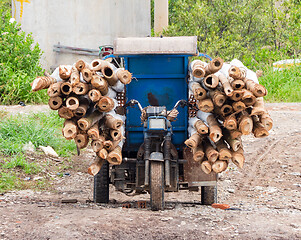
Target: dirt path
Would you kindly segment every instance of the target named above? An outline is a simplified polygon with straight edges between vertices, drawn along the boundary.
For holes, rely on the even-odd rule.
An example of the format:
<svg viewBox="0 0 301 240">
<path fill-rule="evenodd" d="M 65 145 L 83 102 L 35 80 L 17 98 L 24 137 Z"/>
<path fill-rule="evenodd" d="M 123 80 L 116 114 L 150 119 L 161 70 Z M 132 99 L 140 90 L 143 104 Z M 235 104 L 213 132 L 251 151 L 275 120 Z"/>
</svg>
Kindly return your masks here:
<svg viewBox="0 0 301 240">
<path fill-rule="evenodd" d="M 83 156 L 74 158 L 74 167 L 70 171 L 70 176 L 55 179 L 52 186 L 56 191 L 46 192 L 35 192 L 30 190 L 7 193 L 0 197 L 0 239 L 301 239 L 301 104 L 268 104 L 267 106 L 274 121 L 274 127 L 268 138 L 258 139 L 247 136 L 243 141 L 246 152 L 246 162 L 243 170 L 239 170 L 233 165 L 225 172 L 219 175 L 218 190 L 218 203 L 228 203 L 233 210 L 222 210 L 200 205 L 200 193 L 184 191 L 166 194 L 167 211 L 152 212 L 148 209 L 141 209 L 136 207 L 138 200 L 149 200 L 149 194 L 129 197 L 110 188 L 111 202 L 107 205 L 96 205 L 89 202 L 93 197 L 93 179 L 86 173 L 86 169 L 93 160 L 93 155 L 90 151 L 86 151 Z M 78 199 L 77 203 L 62 204 L 60 199 Z M 132 208 L 121 208 L 124 202 L 131 202 Z"/>
</svg>

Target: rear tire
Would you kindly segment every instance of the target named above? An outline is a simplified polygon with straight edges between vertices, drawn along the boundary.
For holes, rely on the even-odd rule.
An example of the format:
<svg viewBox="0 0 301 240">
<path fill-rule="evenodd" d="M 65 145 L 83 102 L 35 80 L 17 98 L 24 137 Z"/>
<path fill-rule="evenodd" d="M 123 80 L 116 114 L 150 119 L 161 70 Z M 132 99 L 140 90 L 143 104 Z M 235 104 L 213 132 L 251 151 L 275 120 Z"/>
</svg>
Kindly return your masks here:
<svg viewBox="0 0 301 240">
<path fill-rule="evenodd" d="M 109 163 L 106 161 L 105 161 L 100 170 L 94 177 L 94 190 L 93 199 L 95 203 L 108 203 L 109 201 Z"/>
<path fill-rule="evenodd" d="M 215 186 L 202 186 L 201 189 L 201 201 L 202 205 L 210 205 L 217 202 L 217 187 Z"/>
<path fill-rule="evenodd" d="M 164 208 L 164 162 L 151 161 L 150 166 L 150 194 L 151 210 L 156 211 L 165 209 Z"/>
</svg>

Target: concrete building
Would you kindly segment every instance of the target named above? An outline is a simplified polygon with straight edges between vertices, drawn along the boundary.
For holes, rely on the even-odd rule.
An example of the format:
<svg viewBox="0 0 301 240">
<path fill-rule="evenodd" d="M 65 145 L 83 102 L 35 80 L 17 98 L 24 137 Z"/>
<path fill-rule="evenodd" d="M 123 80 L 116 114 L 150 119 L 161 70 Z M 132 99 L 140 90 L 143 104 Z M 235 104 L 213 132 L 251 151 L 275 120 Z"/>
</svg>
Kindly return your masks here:
<svg viewBox="0 0 301 240">
<path fill-rule="evenodd" d="M 39 43 L 41 48 L 44 52 L 42 60 L 43 67 L 47 69 L 55 67 L 61 64 L 71 64 L 80 58 L 90 61 L 96 56 L 86 56 L 62 52 L 53 52 L 54 46 L 59 43 L 62 45 L 81 48 L 85 48 L 98 50 L 98 47 L 102 45 L 113 45 L 113 40 L 117 37 L 144 37 L 150 35 L 151 31 L 150 4 L 150 0 L 68 0 L 64 1 L 60 0 L 12 0 L 12 15 L 21 25 L 22 29 L 27 33 L 32 32 L 35 41 Z"/>
</svg>

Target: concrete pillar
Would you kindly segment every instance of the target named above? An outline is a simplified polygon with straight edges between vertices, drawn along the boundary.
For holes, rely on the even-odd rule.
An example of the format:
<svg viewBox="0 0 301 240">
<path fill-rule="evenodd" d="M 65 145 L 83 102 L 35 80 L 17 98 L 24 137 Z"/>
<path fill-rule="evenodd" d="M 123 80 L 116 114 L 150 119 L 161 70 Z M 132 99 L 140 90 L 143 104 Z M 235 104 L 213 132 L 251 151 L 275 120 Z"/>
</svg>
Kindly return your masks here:
<svg viewBox="0 0 301 240">
<path fill-rule="evenodd" d="M 161 33 L 165 27 L 166 28 L 168 25 L 168 0 L 154 0 L 154 32 L 157 33 Z"/>
</svg>

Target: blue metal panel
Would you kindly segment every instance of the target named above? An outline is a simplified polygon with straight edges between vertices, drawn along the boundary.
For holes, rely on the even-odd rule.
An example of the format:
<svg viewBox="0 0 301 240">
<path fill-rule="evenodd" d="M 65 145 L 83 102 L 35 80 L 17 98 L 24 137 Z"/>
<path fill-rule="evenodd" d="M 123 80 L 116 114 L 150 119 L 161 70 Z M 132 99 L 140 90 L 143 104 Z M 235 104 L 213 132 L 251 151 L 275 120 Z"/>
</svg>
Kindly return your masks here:
<svg viewBox="0 0 301 240">
<path fill-rule="evenodd" d="M 191 55 L 129 55 L 127 56 L 120 56 L 125 58 L 125 68 L 133 74 L 133 79 L 131 84 L 127 85 L 126 94 L 127 101 L 134 99 L 138 100 L 141 104 L 143 108 L 150 105 L 166 106 L 169 111 L 179 99 L 187 99 L 188 96 L 186 78 L 188 71 L 188 58 Z M 127 113 L 126 127 L 127 147 L 129 149 L 136 149 L 143 141 L 143 128 L 140 117 L 140 112 L 137 106 L 132 108 L 128 108 Z M 177 121 L 172 122 L 173 130 L 174 136 L 173 134 L 172 142 L 176 145 L 182 145 L 187 136 L 188 113 L 187 108 L 178 108 L 179 113 Z"/>
</svg>

